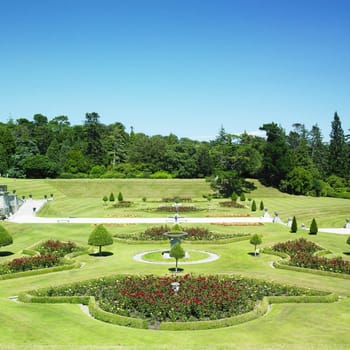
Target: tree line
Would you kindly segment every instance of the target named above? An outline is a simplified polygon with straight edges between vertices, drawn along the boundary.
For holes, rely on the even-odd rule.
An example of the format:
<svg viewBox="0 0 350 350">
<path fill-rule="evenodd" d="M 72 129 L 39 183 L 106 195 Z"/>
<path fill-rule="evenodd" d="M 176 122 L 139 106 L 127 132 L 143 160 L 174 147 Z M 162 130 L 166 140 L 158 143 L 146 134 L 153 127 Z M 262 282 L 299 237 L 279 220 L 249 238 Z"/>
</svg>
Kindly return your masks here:
<svg viewBox="0 0 350 350">
<path fill-rule="evenodd" d="M 251 185 L 245 178 L 258 178 L 266 185 L 275 187 L 287 193 L 320 196 L 334 196 L 347 197 L 350 185 L 349 175 L 350 167 L 350 137 L 344 133 L 339 116 L 335 113 L 331 125 L 330 141 L 325 143 L 320 129 L 317 124 L 308 131 L 303 123 L 292 124 L 292 130 L 287 134 L 281 126 L 274 122 L 262 125 L 260 129 L 265 131 L 266 137 L 253 136 L 246 133 L 235 135 L 227 133 L 222 126 L 215 139 L 210 141 L 199 141 L 186 138 L 180 138 L 173 134 L 167 136 L 157 135 L 151 136 L 131 130 L 127 132 L 125 126 L 119 122 L 106 125 L 100 122 L 100 115 L 94 112 L 85 114 L 85 121 L 80 125 L 71 125 L 68 116 L 57 116 L 50 120 L 42 114 L 35 114 L 32 120 L 21 118 L 0 124 L 0 175 L 19 178 L 199 178 L 210 178 L 213 187 L 224 197 L 248 191 Z"/>
</svg>

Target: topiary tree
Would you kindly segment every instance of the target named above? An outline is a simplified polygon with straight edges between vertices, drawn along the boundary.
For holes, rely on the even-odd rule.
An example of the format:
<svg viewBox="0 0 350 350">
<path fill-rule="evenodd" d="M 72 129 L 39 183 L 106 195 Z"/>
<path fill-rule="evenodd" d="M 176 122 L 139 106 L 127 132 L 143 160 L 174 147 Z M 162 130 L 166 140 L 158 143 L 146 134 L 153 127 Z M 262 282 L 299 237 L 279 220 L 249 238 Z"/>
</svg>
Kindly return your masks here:
<svg viewBox="0 0 350 350">
<path fill-rule="evenodd" d="M 256 211 L 257 207 L 256 209 L 256 203 L 254 199 L 252 202 L 251 211 Z"/>
<path fill-rule="evenodd" d="M 99 255 L 102 255 L 102 246 L 110 245 L 113 244 L 113 237 L 103 225 L 97 225 L 91 233 L 88 239 L 88 244 L 94 246 L 98 246 L 99 248 Z"/>
<path fill-rule="evenodd" d="M 240 200 L 241 202 L 245 202 L 246 198 L 244 192 L 242 192 L 240 196 Z"/>
<path fill-rule="evenodd" d="M 234 191 L 231 195 L 231 200 L 234 202 L 236 202 L 238 198 L 238 196 Z"/>
<path fill-rule="evenodd" d="M 116 201 L 115 200 L 115 197 L 113 192 L 111 192 L 109 197 L 109 201 L 112 202 Z"/>
<path fill-rule="evenodd" d="M 0 226 L 0 247 L 9 245 L 13 243 L 13 239 L 12 237 L 6 229 L 1 225 Z"/>
<path fill-rule="evenodd" d="M 318 228 L 315 218 L 313 218 L 313 219 L 310 226 L 309 234 L 311 234 L 316 235 L 318 232 Z"/>
<path fill-rule="evenodd" d="M 123 201 L 123 196 L 121 192 L 119 192 L 118 197 L 118 201 L 121 202 Z"/>
<path fill-rule="evenodd" d="M 262 200 L 260 202 L 260 209 L 261 211 L 264 210 L 264 204 Z"/>
<path fill-rule="evenodd" d="M 180 243 L 175 243 L 171 248 L 169 254 L 169 256 L 175 258 L 176 262 L 176 268 L 175 270 L 177 273 L 178 269 L 178 260 L 185 257 L 185 252 Z"/>
<path fill-rule="evenodd" d="M 254 254 L 256 257 L 257 253 L 257 249 L 256 247 L 262 243 L 262 238 L 259 234 L 255 234 L 251 237 L 250 242 L 250 244 L 254 245 Z"/>
<path fill-rule="evenodd" d="M 108 198 L 106 195 L 105 196 L 104 195 L 102 199 L 104 203 L 105 206 L 107 204 Z"/>
<path fill-rule="evenodd" d="M 297 221 L 295 216 L 293 216 L 291 227 L 291 233 L 296 233 L 297 231 Z"/>
</svg>

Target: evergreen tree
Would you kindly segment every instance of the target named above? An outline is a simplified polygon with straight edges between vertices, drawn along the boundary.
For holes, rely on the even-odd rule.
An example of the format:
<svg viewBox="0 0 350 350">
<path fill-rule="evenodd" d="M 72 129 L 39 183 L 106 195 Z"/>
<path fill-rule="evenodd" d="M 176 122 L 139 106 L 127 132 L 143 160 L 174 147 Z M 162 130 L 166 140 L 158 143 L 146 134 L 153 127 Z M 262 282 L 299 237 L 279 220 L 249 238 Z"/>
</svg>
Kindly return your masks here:
<svg viewBox="0 0 350 350">
<path fill-rule="evenodd" d="M 260 209 L 261 211 L 264 210 L 264 204 L 262 200 L 260 202 Z"/>
<path fill-rule="evenodd" d="M 256 205 L 256 203 L 254 199 L 252 202 L 251 211 L 255 212 L 257 210 Z"/>
<path fill-rule="evenodd" d="M 121 192 L 119 192 L 118 197 L 118 201 L 121 202 L 123 201 L 123 196 Z"/>
<path fill-rule="evenodd" d="M 346 243 L 350 245 L 350 237 L 349 235 L 346 241 Z"/>
<path fill-rule="evenodd" d="M 99 117 L 98 113 L 93 112 L 91 113 L 86 113 L 85 118 L 86 118 L 84 128 L 85 133 L 86 151 L 86 155 L 90 161 L 90 168 L 94 165 L 102 165 L 105 160 L 105 151 L 102 144 L 101 134 L 99 121 L 100 115 Z"/>
<path fill-rule="evenodd" d="M 6 229 L 1 225 L 0 226 L 0 247 L 9 245 L 13 243 L 13 239 L 12 237 Z"/>
<path fill-rule="evenodd" d="M 348 174 L 347 164 L 347 160 L 346 145 L 344 132 L 342 128 L 340 119 L 336 111 L 332 123 L 332 128 L 330 136 L 329 153 L 329 157 L 328 161 L 329 165 L 329 174 L 334 174 L 341 177 L 346 177 Z"/>
<path fill-rule="evenodd" d="M 291 227 L 291 231 L 292 233 L 296 233 L 297 231 L 297 221 L 295 216 L 293 216 Z"/>
<path fill-rule="evenodd" d="M 314 164 L 318 170 L 323 180 L 326 176 L 328 171 L 328 150 L 327 146 L 323 142 L 323 138 L 320 129 L 317 124 L 312 127 L 310 134 L 310 141 L 309 139 L 310 146 L 311 158 Z"/>
<path fill-rule="evenodd" d="M 309 234 L 311 234 L 316 235 L 318 232 L 318 228 L 315 218 L 313 218 L 313 219 L 310 226 Z"/>
<path fill-rule="evenodd" d="M 293 168 L 292 158 L 290 148 L 286 141 L 286 136 L 284 130 L 275 123 L 271 123 L 269 124 L 265 124 L 259 129 L 266 132 L 267 138 L 264 149 L 262 167 L 260 174 L 261 181 L 267 185 L 278 187 L 280 183 L 285 177 L 288 172 Z"/>
<path fill-rule="evenodd" d="M 113 192 L 111 192 L 109 197 L 109 201 L 112 202 L 116 201 L 115 200 L 115 197 Z"/>
</svg>

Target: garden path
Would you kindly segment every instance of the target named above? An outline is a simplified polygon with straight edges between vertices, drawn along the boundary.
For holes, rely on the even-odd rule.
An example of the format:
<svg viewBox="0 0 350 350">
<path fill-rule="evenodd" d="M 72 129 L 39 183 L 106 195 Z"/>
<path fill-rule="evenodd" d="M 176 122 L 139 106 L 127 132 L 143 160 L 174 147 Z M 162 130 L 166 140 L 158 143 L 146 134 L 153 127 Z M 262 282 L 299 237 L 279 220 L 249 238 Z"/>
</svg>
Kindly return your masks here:
<svg viewBox="0 0 350 350">
<path fill-rule="evenodd" d="M 80 224 L 84 223 L 89 224 L 107 224 L 111 223 L 124 224 L 132 223 L 139 224 L 143 223 L 156 224 L 164 224 L 169 223 L 172 219 L 168 217 L 140 218 L 129 218 L 125 217 L 121 218 L 78 218 L 74 217 L 50 218 L 36 216 L 36 214 L 39 210 L 48 200 L 42 200 L 28 199 L 19 209 L 18 211 L 7 219 L 8 221 L 16 223 L 63 223 Z M 272 223 L 273 219 L 269 217 L 203 217 L 199 218 L 191 217 L 183 218 L 178 220 L 179 222 L 194 223 Z M 350 235 L 350 229 L 342 228 L 319 228 L 320 233 L 321 232 Z"/>
</svg>

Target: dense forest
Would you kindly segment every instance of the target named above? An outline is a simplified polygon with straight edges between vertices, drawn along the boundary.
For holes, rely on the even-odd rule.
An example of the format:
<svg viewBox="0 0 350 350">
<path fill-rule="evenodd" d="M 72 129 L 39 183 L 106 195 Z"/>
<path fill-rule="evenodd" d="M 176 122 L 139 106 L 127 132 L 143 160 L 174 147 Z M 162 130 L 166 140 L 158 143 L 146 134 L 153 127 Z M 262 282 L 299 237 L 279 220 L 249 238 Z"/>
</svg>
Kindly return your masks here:
<svg viewBox="0 0 350 350">
<path fill-rule="evenodd" d="M 19 178 L 132 178 L 208 178 L 220 195 L 229 196 L 248 191 L 250 184 L 245 178 L 258 178 L 266 185 L 275 187 L 287 193 L 320 196 L 335 196 L 350 198 L 350 137 L 344 133 L 339 116 L 336 112 L 332 121 L 329 142 L 324 142 L 320 128 L 316 124 L 308 131 L 303 123 L 294 124 L 288 135 L 281 126 L 273 122 L 259 127 L 266 133 L 265 137 L 252 136 L 246 133 L 235 135 L 228 133 L 221 127 L 216 138 L 210 141 L 198 141 L 187 138 L 179 138 L 173 134 L 166 136 L 159 135 L 149 136 L 143 133 L 127 132 L 124 125 L 119 122 L 107 125 L 100 122 L 100 116 L 96 113 L 86 113 L 83 125 L 71 125 L 68 116 L 58 116 L 50 120 L 42 114 L 33 115 L 33 120 L 22 118 L 4 123 L 0 123 L 0 175 Z"/>
</svg>

